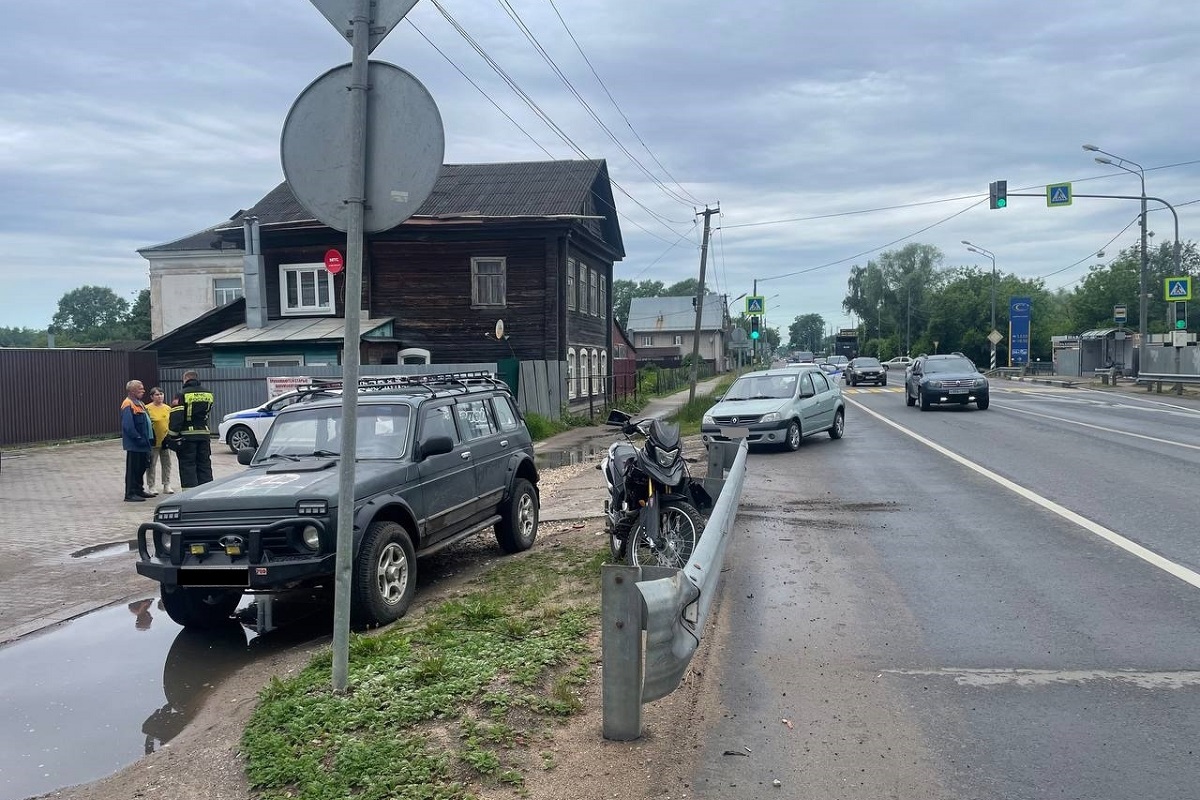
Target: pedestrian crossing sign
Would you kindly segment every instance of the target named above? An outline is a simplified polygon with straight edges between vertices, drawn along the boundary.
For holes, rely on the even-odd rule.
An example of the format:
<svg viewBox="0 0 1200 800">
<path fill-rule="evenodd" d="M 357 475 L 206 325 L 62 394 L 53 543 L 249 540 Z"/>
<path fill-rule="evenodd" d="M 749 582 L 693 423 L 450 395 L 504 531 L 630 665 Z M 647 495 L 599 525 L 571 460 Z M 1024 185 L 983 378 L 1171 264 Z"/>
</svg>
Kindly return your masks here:
<svg viewBox="0 0 1200 800">
<path fill-rule="evenodd" d="M 746 298 L 746 314 L 761 314 L 765 313 L 765 304 L 763 296 L 752 295 Z"/>
<path fill-rule="evenodd" d="M 1191 279 L 1188 275 L 1179 277 L 1169 277 L 1164 280 L 1164 300 L 1171 301 L 1188 301 L 1192 300 Z"/>
<path fill-rule="evenodd" d="M 1073 200 L 1071 182 L 1047 185 L 1046 189 L 1047 207 L 1066 206 L 1071 205 Z"/>
</svg>

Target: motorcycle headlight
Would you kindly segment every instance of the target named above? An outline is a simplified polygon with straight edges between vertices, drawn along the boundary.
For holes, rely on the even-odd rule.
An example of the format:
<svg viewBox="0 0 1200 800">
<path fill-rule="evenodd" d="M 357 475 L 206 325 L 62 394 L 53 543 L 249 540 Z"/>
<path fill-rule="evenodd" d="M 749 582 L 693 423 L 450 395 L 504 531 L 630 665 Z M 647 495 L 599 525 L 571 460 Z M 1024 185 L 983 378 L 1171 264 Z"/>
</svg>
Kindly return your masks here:
<svg viewBox="0 0 1200 800">
<path fill-rule="evenodd" d="M 314 525 L 306 525 L 300 534 L 304 545 L 311 550 L 316 551 L 320 548 L 320 536 L 319 531 Z"/>
<path fill-rule="evenodd" d="M 712 415 L 705 413 L 702 418 L 702 424 L 710 425 L 715 423 L 714 419 Z"/>
<path fill-rule="evenodd" d="M 679 448 L 668 450 L 659 448 L 655 450 L 655 458 L 659 466 L 665 468 L 669 468 L 674 462 L 678 456 L 679 452 Z"/>
<path fill-rule="evenodd" d="M 777 421 L 781 418 L 779 412 L 770 412 L 765 414 L 760 418 L 759 422 L 773 422 Z"/>
</svg>

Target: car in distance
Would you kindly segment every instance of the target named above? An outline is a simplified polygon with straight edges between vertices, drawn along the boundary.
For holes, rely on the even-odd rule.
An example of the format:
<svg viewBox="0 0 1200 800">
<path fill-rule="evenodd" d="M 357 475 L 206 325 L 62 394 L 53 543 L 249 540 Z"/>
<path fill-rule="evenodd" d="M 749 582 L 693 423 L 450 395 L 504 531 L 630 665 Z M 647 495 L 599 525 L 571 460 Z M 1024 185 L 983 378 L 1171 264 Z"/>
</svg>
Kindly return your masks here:
<svg viewBox="0 0 1200 800">
<path fill-rule="evenodd" d="M 526 551 L 535 541 L 539 518 L 538 472 L 534 464 L 532 440 L 507 385 L 487 372 L 363 379 L 359 387 L 352 543 L 351 618 L 357 627 L 386 624 L 404 615 L 417 588 L 417 559 L 491 528 L 502 552 Z M 258 449 L 242 449 L 237 458 L 250 469 L 188 490 L 156 506 L 154 520 L 139 526 L 137 572 L 160 583 L 164 611 L 181 626 L 203 628 L 220 625 L 234 612 L 245 592 L 266 594 L 334 584 L 338 521 L 341 397 L 326 396 L 291 404 L 279 412 Z M 342 388 L 339 381 L 312 388 L 314 394 Z"/>
<path fill-rule="evenodd" d="M 913 364 L 914 359 L 908 356 L 898 356 L 881 363 L 883 367 L 888 370 L 895 369 L 905 370 Z"/>
<path fill-rule="evenodd" d="M 218 426 L 218 438 L 227 445 L 235 455 L 243 448 L 257 449 L 274 421 L 277 414 L 285 408 L 303 399 L 313 399 L 314 392 L 289 391 L 271 399 L 259 406 L 232 412 L 224 416 Z M 339 393 L 333 391 L 330 395 Z"/>
<path fill-rule="evenodd" d="M 960 353 L 919 356 L 908 371 L 905 383 L 906 406 L 918 405 L 922 411 L 927 411 L 932 405 L 949 404 L 965 405 L 974 402 L 979 410 L 986 410 L 990 404 L 989 385 L 987 378 L 979 372 L 972 361 Z"/>
<path fill-rule="evenodd" d="M 836 381 L 829 379 L 820 367 L 806 366 L 751 372 L 738 378 L 718 403 L 702 416 L 701 433 L 704 441 L 730 441 L 746 437 L 749 445 L 774 445 L 794 451 L 799 448 L 803 437 L 824 431 L 833 439 L 840 439 L 844 433 L 845 403 Z"/>
<path fill-rule="evenodd" d="M 860 383 L 870 383 L 886 387 L 888 374 L 877 358 L 863 356 L 851 360 L 843 372 L 845 382 L 851 386 L 856 386 Z"/>
<path fill-rule="evenodd" d="M 838 366 L 844 369 L 851 359 L 843 355 L 832 355 L 827 358 L 827 362 Z"/>
</svg>

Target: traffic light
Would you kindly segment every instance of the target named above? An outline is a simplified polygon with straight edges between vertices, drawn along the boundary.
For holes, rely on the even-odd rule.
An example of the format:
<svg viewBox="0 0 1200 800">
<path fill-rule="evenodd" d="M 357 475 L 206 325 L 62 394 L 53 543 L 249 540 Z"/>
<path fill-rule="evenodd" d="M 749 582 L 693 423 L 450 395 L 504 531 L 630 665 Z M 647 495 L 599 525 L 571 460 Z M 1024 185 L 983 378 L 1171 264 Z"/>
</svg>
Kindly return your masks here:
<svg viewBox="0 0 1200 800">
<path fill-rule="evenodd" d="M 991 182 L 989 188 L 989 208 L 994 209 L 1006 208 L 1007 204 L 1007 182 L 1003 180 Z"/>
<path fill-rule="evenodd" d="M 756 315 L 751 317 L 751 324 L 750 337 L 752 340 L 756 340 L 760 338 L 760 317 Z"/>
<path fill-rule="evenodd" d="M 1174 326 L 1176 330 L 1186 330 L 1187 326 L 1187 305 L 1186 301 L 1176 301 L 1173 303 L 1174 309 Z"/>
</svg>

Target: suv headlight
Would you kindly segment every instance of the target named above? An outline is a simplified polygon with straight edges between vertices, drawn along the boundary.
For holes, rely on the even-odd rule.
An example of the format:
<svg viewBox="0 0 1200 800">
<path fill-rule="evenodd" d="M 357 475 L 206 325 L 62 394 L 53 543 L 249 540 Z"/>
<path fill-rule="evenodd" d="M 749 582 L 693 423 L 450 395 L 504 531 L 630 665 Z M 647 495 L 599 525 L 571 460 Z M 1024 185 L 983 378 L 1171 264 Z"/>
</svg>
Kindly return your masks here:
<svg viewBox="0 0 1200 800">
<path fill-rule="evenodd" d="M 779 412 L 770 412 L 765 414 L 760 418 L 759 422 L 774 422 L 780 420 L 781 416 Z"/>
<path fill-rule="evenodd" d="M 986 378 L 982 377 L 975 380 L 975 386 L 978 388 L 987 388 L 988 382 Z"/>
<path fill-rule="evenodd" d="M 178 507 L 158 507 L 155 512 L 155 520 L 161 522 L 178 522 L 181 518 L 181 509 Z"/>
<path fill-rule="evenodd" d="M 300 501 L 297 506 L 297 513 L 300 516 L 315 517 L 326 515 L 328 508 L 326 500 L 310 501 Z"/>
<path fill-rule="evenodd" d="M 313 551 L 319 550 L 320 546 L 320 536 L 319 531 L 314 525 L 306 525 L 301 532 L 301 540 L 306 547 Z"/>
<path fill-rule="evenodd" d="M 931 380 L 926 383 L 929 388 L 934 389 L 938 389 L 942 388 L 942 382 L 939 380 Z"/>
</svg>

